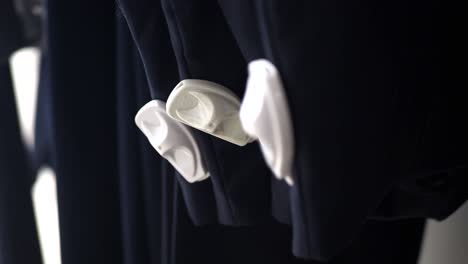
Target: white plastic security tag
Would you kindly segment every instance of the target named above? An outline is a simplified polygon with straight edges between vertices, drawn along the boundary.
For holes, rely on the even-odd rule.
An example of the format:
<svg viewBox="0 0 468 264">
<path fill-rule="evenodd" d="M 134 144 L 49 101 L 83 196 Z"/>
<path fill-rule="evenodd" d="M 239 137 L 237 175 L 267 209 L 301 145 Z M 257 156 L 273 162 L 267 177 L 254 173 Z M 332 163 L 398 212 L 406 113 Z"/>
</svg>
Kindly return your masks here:
<svg viewBox="0 0 468 264">
<path fill-rule="evenodd" d="M 150 143 L 162 157 L 168 160 L 177 171 L 190 183 L 201 181 L 209 177 L 210 173 L 206 171 L 198 145 L 190 130 L 182 124 L 170 118 L 166 113 L 166 105 L 163 101 L 153 100 L 142 107 L 138 112 L 135 118 L 135 123 L 148 139 Z"/>
<path fill-rule="evenodd" d="M 258 139 L 265 159 L 268 165 L 278 179 L 284 179 L 289 185 L 293 185 L 292 167 L 294 151 L 294 143 L 293 128 L 287 101 L 279 74 L 275 66 L 265 59 L 261 59 L 250 62 L 248 67 L 249 73 L 246 89 L 240 111 L 240 120 L 245 131 L 252 137 Z"/>
<path fill-rule="evenodd" d="M 237 145 L 243 146 L 252 140 L 245 132 L 240 124 L 239 115 L 240 101 L 238 97 L 228 89 L 218 84 L 208 81 L 193 79 L 187 79 L 180 82 L 171 93 L 167 102 L 167 112 L 169 116 L 176 120 L 207 133 Z"/>
</svg>

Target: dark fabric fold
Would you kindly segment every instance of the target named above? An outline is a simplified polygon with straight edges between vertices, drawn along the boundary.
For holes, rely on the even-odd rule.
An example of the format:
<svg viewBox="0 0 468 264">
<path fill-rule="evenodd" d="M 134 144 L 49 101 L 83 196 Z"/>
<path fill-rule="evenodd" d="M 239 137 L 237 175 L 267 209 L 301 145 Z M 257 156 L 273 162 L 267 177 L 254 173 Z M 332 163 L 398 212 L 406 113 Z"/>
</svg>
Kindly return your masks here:
<svg viewBox="0 0 468 264">
<path fill-rule="evenodd" d="M 50 105 L 49 117 L 50 123 L 50 147 L 53 167 L 56 175 L 62 263 L 113 263 L 117 264 L 122 263 L 122 249 L 118 178 L 117 174 L 116 119 L 115 109 L 116 105 L 115 36 L 115 1 L 81 1 L 72 3 L 60 1 L 50 0 L 46 4 L 46 27 L 47 37 L 46 42 L 48 73 L 50 78 L 47 98 Z M 40 100 L 38 104 L 46 103 Z"/>
<path fill-rule="evenodd" d="M 246 77 L 246 63 L 216 1 L 205 1 L 201 4 L 190 1 L 162 1 L 176 58 L 179 68 L 180 79 L 201 79 L 211 81 L 223 85 L 242 98 Z M 241 225 L 250 224 L 269 218 L 271 209 L 270 196 L 270 173 L 264 164 L 258 147 L 252 143 L 241 148 L 211 136 L 198 133 L 200 140 L 204 146 L 203 152 L 208 164 L 218 209 L 220 223 L 232 225 Z"/>
<path fill-rule="evenodd" d="M 458 25 L 449 18 L 448 6 L 439 1 L 376 3 L 372 2 L 348 3 L 332 1 L 307 2 L 303 1 L 294 6 L 280 1 L 256 1 L 256 9 L 266 57 L 277 66 L 282 77 L 291 110 L 295 133 L 295 173 L 297 180 L 291 191 L 292 203 L 293 251 L 298 256 L 327 260 L 337 254 L 350 243 L 367 220 L 395 187 L 422 175 L 431 175 L 464 167 L 467 161 L 466 126 L 459 121 L 468 112 L 468 107 L 460 102 L 457 89 L 446 86 L 454 80 L 467 82 L 457 69 L 447 71 L 442 67 L 452 56 L 452 51 L 443 39 L 451 36 L 442 29 Z M 452 183 L 450 194 L 458 197 L 460 188 Z M 429 210 L 421 214 L 427 217 L 439 217 Z M 449 208 L 456 208 L 462 201 L 458 198 Z M 416 208 L 412 217 L 422 216 Z M 449 177 L 446 173 L 442 179 L 449 183 Z"/>
</svg>

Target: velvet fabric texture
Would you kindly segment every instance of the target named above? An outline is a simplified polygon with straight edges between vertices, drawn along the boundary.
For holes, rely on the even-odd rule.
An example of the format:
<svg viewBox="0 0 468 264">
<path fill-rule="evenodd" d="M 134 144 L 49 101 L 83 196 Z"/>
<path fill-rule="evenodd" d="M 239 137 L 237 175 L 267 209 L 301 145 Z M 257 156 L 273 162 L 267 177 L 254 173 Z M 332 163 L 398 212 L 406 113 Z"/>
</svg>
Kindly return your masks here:
<svg viewBox="0 0 468 264">
<path fill-rule="evenodd" d="M 463 71 L 448 62 L 464 58 L 459 53 L 466 41 L 445 28 L 458 29 L 462 21 L 461 11 L 451 11 L 443 1 L 375 3 L 371 1 L 352 3 L 332 1 L 252 1 L 128 0 L 80 1 L 72 4 L 58 0 L 48 0 L 45 5 L 46 15 L 42 53 L 36 128 L 36 143 L 31 160 L 21 142 L 14 105 L 10 73 L 5 62 L 0 69 L 0 114 L 7 125 L 0 127 L 0 260 L 9 263 L 41 263 L 29 192 L 35 169 L 47 164 L 56 172 L 62 259 L 63 264 L 102 263 L 130 264 L 149 263 L 322 263 L 343 264 L 366 263 L 417 263 L 426 218 L 445 219 L 467 199 L 468 128 L 461 122 L 468 112 L 461 89 L 466 83 Z M 206 181 L 191 184 L 185 181 L 152 147 L 134 123 L 135 113 L 147 102 L 155 99 L 165 101 L 178 81 L 189 78 L 202 79 L 222 84 L 242 98 L 247 76 L 247 63 L 258 58 L 267 58 L 279 68 L 292 115 L 295 137 L 294 187 L 276 180 L 266 166 L 256 142 L 240 148 L 192 128 L 212 176 Z M 0 52 L 5 59 L 19 47 L 24 34 L 16 22 L 9 31 L 0 25 Z M 11 4 L 0 10 L 9 21 L 18 21 Z"/>
<path fill-rule="evenodd" d="M 168 69 L 173 65 L 168 55 L 173 51 L 164 42 L 167 38 L 165 23 L 169 26 L 169 32 L 179 71 L 180 79 L 189 78 L 200 78 L 221 83 L 232 89 L 236 94 L 241 95 L 242 91 L 236 83 L 231 81 L 232 85 L 227 85 L 234 76 L 245 81 L 245 75 L 246 63 L 250 60 L 261 57 L 268 53 L 268 49 L 262 45 L 263 36 L 257 22 L 260 16 L 254 4 L 245 2 L 235 4 L 228 1 L 207 1 L 202 4 L 186 1 L 161 1 L 165 19 L 161 14 L 159 3 L 154 1 L 120 1 L 121 8 L 132 32 L 133 37 L 141 55 L 150 84 L 150 89 L 154 99 L 165 100 L 170 92 L 177 82 L 172 83 L 161 81 L 159 87 L 156 80 L 172 75 Z M 267 189 L 243 189 L 243 196 L 259 196 L 270 197 L 270 201 L 261 202 L 272 207 L 273 213 L 278 220 L 285 223 L 291 223 L 291 210 L 290 205 L 299 206 L 294 200 L 290 201 L 289 188 L 283 183 L 267 181 L 262 184 L 273 185 Z M 229 174 L 233 171 L 226 170 L 227 173 L 216 174 L 212 179 L 212 185 L 215 195 L 220 223 L 234 225 L 233 216 L 228 210 L 242 207 L 236 203 L 235 189 L 223 190 L 222 186 L 216 184 L 217 177 L 221 177 L 225 181 L 237 181 L 239 185 L 249 186 L 242 182 L 241 173 L 234 178 Z M 186 201 L 191 217 L 195 224 L 202 225 L 201 216 L 209 216 L 206 211 L 210 206 L 210 199 L 192 199 L 209 195 L 209 192 L 201 193 L 196 190 L 198 186 L 207 183 L 203 182 L 186 186 Z M 306 230 L 304 225 L 296 224 L 293 228 L 298 232 L 309 234 L 315 230 Z M 354 236 L 348 235 L 348 243 L 361 231 L 362 226 L 356 226 L 353 230 Z M 225 160 L 236 160 L 236 152 L 226 152 Z M 233 197 L 232 201 L 231 208 L 227 207 L 224 201 L 224 197 Z M 209 162 L 217 162 L 206 150 L 204 154 Z M 307 242 L 303 236 L 297 236 L 297 244 Z M 300 256 L 319 258 L 316 254 L 310 255 L 295 252 Z M 253 221 L 258 221 L 264 217 L 263 214 L 254 215 Z M 258 161 L 246 158 L 244 164 L 254 164 Z M 251 180 L 260 177 L 258 173 L 251 172 Z M 296 212 L 296 218 L 301 217 L 302 211 Z M 253 16 L 247 16 L 240 15 L 241 11 Z M 146 5 L 145 11 L 138 7 Z M 334 241 L 333 235 L 326 239 Z M 248 182 L 253 186 L 260 186 L 252 182 Z M 199 142 L 205 142 L 202 135 Z M 186 184 L 183 179 L 179 183 Z M 238 47 L 232 45 L 237 42 Z M 370 213 L 364 217 L 371 217 Z"/>
</svg>

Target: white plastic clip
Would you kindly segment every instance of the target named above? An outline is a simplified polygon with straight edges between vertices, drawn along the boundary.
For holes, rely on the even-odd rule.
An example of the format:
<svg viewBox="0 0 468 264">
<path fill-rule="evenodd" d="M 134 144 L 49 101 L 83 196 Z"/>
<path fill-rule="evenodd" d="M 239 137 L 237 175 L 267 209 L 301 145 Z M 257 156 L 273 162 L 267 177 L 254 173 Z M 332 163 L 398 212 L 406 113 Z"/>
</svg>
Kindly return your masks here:
<svg viewBox="0 0 468 264">
<path fill-rule="evenodd" d="M 252 137 L 258 139 L 265 159 L 268 165 L 278 179 L 284 179 L 289 185 L 293 185 L 292 165 L 293 167 L 294 143 L 293 128 L 286 96 L 283 90 L 283 86 L 278 72 L 275 66 L 265 59 L 260 59 L 248 63 L 249 75 L 247 83 L 246 90 L 240 111 L 240 120 L 245 131 Z"/>
<path fill-rule="evenodd" d="M 167 102 L 167 112 L 169 116 L 176 120 L 207 133 L 237 145 L 243 146 L 252 140 L 244 131 L 240 123 L 239 116 L 240 100 L 236 95 L 226 88 L 218 84 L 208 81 L 192 79 L 187 79 L 180 82 L 171 93 Z"/>
<path fill-rule="evenodd" d="M 148 139 L 151 144 L 161 156 L 168 160 L 172 165 L 187 181 L 192 183 L 197 181 L 201 181 L 209 177 L 210 173 L 206 171 L 197 143 L 190 130 L 182 124 L 170 118 L 166 113 L 166 105 L 163 101 L 153 100 L 142 107 L 138 112 L 135 118 L 135 123 Z"/>
</svg>

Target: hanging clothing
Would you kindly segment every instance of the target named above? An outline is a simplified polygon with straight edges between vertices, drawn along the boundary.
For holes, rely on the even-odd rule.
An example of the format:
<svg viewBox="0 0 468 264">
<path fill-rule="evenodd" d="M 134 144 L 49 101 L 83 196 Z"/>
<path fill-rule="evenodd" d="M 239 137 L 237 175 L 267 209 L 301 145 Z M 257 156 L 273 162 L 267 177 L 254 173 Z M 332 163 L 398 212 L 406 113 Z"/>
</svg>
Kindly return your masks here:
<svg viewBox="0 0 468 264">
<path fill-rule="evenodd" d="M 460 100 L 460 91 L 447 84 L 453 81 L 467 82 L 458 69 L 446 71 L 441 66 L 452 57 L 453 50 L 447 46 L 445 29 L 459 25 L 448 19 L 448 5 L 437 2 L 346 3 L 306 1 L 293 5 L 280 1 L 257 1 L 255 6 L 266 56 L 279 69 L 288 99 L 294 125 L 296 182 L 291 191 L 292 223 L 294 236 L 293 249 L 295 255 L 323 259 L 329 259 L 346 247 L 369 217 L 383 215 L 393 218 L 404 217 L 433 217 L 442 220 L 467 199 L 465 168 L 468 158 L 466 128 L 460 121 L 467 114 L 468 106 Z M 393 193 L 404 193 L 396 199 L 389 198 L 382 209 L 378 209 L 385 197 Z M 428 198 L 443 208 L 432 209 L 424 204 Z M 405 204 L 405 195 L 411 203 Z"/>
<path fill-rule="evenodd" d="M 66 3 L 56 0 L 45 2 L 45 26 L 42 32 L 42 52 L 36 128 L 36 142 L 31 163 L 20 140 L 8 66 L 1 67 L 0 80 L 7 89 L 0 89 L 0 113 L 10 125 L 0 128 L 0 258 L 8 263 L 41 263 L 29 192 L 37 168 L 48 165 L 56 172 L 62 259 L 63 264 L 100 263 L 132 264 L 147 263 L 330 263 L 334 264 L 375 263 L 417 263 L 426 218 L 444 219 L 468 199 L 466 168 L 468 143 L 466 126 L 461 122 L 468 112 L 459 83 L 465 83 L 463 71 L 449 64 L 450 59 L 461 60 L 457 53 L 466 45 L 462 38 L 445 30 L 462 24 L 461 8 L 450 13 L 447 4 L 437 2 L 348 3 L 300 1 L 294 5 L 281 1 L 250 1 L 130 0 Z M 135 113 L 150 100 L 167 101 L 176 84 L 185 79 L 201 79 L 221 84 L 240 99 L 244 96 L 248 63 L 264 58 L 276 66 L 283 82 L 294 129 L 294 185 L 274 179 L 256 142 L 240 147 L 187 126 L 198 143 L 210 177 L 200 182 L 190 183 L 156 152 L 135 125 Z M 11 31 L 0 24 L 0 59 L 5 59 L 26 41 L 22 41 L 28 19 L 21 21 L 10 3 L 0 3 L 0 18 L 11 22 Z"/>
<path fill-rule="evenodd" d="M 30 154 L 21 136 L 18 112 L 14 92 L 14 87 L 9 59 L 13 53 L 27 44 L 26 37 L 23 31 L 22 21 L 15 9 L 13 1 L 0 1 L 0 8 L 0 135 L 0 263 L 22 263 L 41 264 L 42 260 L 34 214 L 31 192 L 35 177 Z"/>
<path fill-rule="evenodd" d="M 33 169 L 30 162 L 28 151 L 22 140 L 20 130 L 14 95 L 14 90 L 10 68 L 8 62 L 2 62 L 0 65 L 0 118 L 3 122 L 0 126 L 0 263 L 23 263 L 40 264 L 42 261 L 32 202 L 31 190 L 34 179 Z"/>
<path fill-rule="evenodd" d="M 261 35 L 255 35 L 256 27 L 248 27 L 240 25 L 236 28 L 237 23 L 233 19 L 236 9 L 230 10 L 228 3 L 222 3 L 223 10 L 227 17 L 231 16 L 229 21 L 232 25 L 234 34 L 238 36 L 237 43 L 239 43 L 244 58 L 235 46 L 230 53 L 225 51 L 230 50 L 229 45 L 223 46 L 225 37 L 216 37 L 220 35 L 229 35 L 229 29 L 223 28 L 223 22 L 214 23 L 209 20 L 216 20 L 221 10 L 214 1 L 207 3 L 203 6 L 191 7 L 189 2 L 182 2 L 179 8 L 177 3 L 162 1 L 164 9 L 169 26 L 171 37 L 178 61 L 179 72 L 183 76 L 190 68 L 186 65 L 194 65 L 196 71 L 200 71 L 200 75 L 205 79 L 217 82 L 225 81 L 230 77 L 217 79 L 217 75 L 228 74 L 228 75 L 245 70 L 246 58 L 253 59 L 264 54 L 262 45 L 251 38 L 257 36 L 259 40 Z M 156 53 L 161 51 L 162 40 L 167 39 L 161 34 L 165 29 L 163 20 L 158 20 L 159 8 L 155 2 L 147 3 L 121 1 L 120 3 L 142 57 L 148 77 L 150 81 L 167 75 L 158 67 L 171 64 L 167 57 L 168 52 Z M 273 202 L 273 211 L 279 220 L 286 223 L 290 223 L 289 216 L 289 188 L 283 183 L 273 182 L 273 194 L 276 198 Z M 165 89 L 157 91 L 157 85 L 150 85 L 153 98 L 165 100 L 175 85 L 162 85 Z M 238 70 L 223 71 L 221 67 L 212 66 L 213 70 L 209 70 L 210 65 L 221 65 L 225 67 L 225 63 L 215 63 L 209 64 L 210 60 L 215 61 L 220 58 L 229 63 L 230 67 L 234 67 L 235 61 L 241 59 L 243 68 L 238 66 Z M 192 199 L 186 199 L 189 211 L 195 212 Z M 196 213 L 191 213 L 192 219 L 200 225 L 201 221 L 197 221 Z M 216 54 L 217 47 L 222 47 L 224 53 Z M 199 30 L 192 25 L 203 25 Z M 192 184 L 193 188 L 205 182 Z M 184 78 L 194 78 L 186 73 Z M 215 196 L 216 201 L 220 204 L 219 196 Z M 236 10 L 246 11 L 250 9 L 240 8 Z M 241 30 L 247 30 L 248 34 L 242 34 Z M 232 56 L 235 55 L 233 59 L 225 58 L 227 56 Z M 138 7 L 145 6 L 145 11 Z M 239 36 L 250 36 L 241 39 Z M 251 19 L 255 21 L 256 17 L 254 15 Z M 161 95 L 162 90 L 165 90 L 165 94 Z M 168 67 L 163 67 L 166 72 Z M 181 183 L 187 183 L 182 179 Z M 246 158 L 246 162 L 251 161 Z M 206 30 L 210 27 L 216 27 Z M 208 215 L 204 213 L 199 215 Z"/>
<path fill-rule="evenodd" d="M 61 1 L 50 0 L 45 4 L 46 12 L 46 45 L 44 54 L 48 71 L 43 73 L 41 78 L 49 78 L 48 85 L 41 91 L 38 103 L 39 111 L 43 116 L 38 116 L 38 120 L 44 121 L 42 128 L 52 130 L 37 133 L 48 136 L 48 146 L 38 153 L 49 153 L 48 161 L 52 165 L 56 176 L 62 263 L 122 263 L 119 198 L 117 173 L 115 99 L 115 5 L 113 1 L 86 2 L 80 1 L 72 5 Z M 39 156 L 37 161 L 47 161 Z"/>
</svg>

